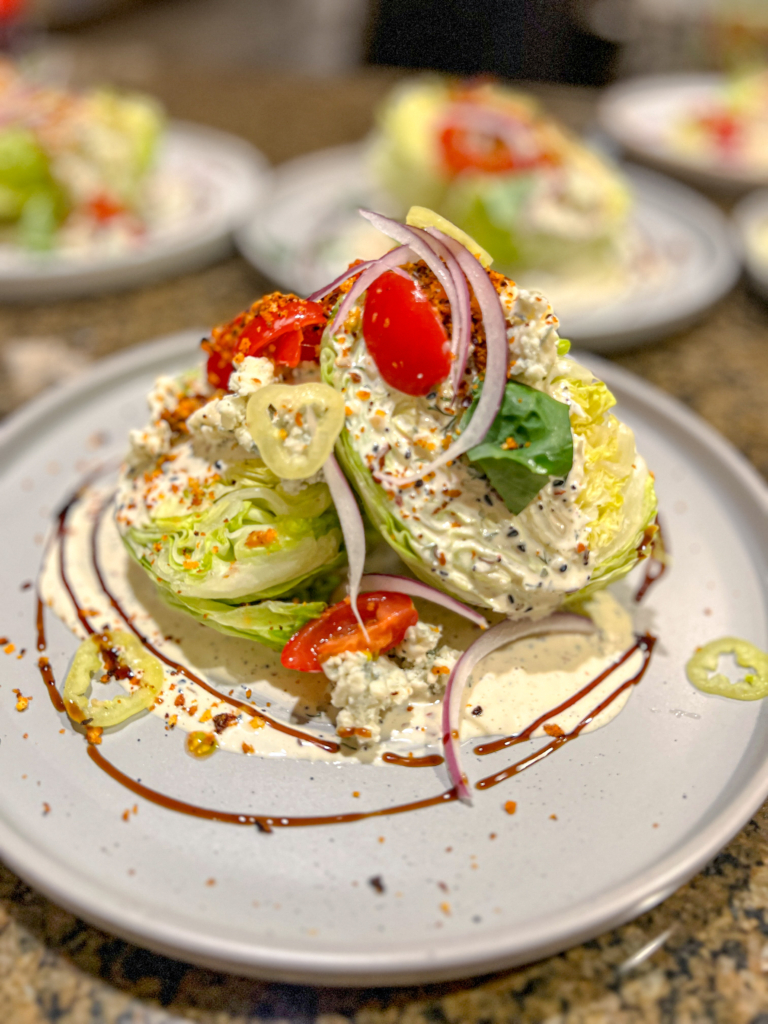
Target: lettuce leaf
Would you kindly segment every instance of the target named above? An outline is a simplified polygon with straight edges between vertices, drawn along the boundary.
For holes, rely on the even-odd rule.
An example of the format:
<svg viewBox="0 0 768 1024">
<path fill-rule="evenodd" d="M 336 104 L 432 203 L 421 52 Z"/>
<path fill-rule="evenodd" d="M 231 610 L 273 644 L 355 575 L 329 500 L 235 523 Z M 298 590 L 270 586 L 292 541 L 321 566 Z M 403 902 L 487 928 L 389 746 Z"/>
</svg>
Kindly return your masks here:
<svg viewBox="0 0 768 1024">
<path fill-rule="evenodd" d="M 469 450 L 468 460 L 479 467 L 502 498 L 508 510 L 518 515 L 536 496 L 552 475 L 566 477 L 573 464 L 573 446 L 568 406 L 529 386 L 515 381 L 509 381 L 506 387 L 501 407 L 482 443 Z M 463 421 L 466 426 L 474 413 L 482 391 L 480 387 Z"/>
<path fill-rule="evenodd" d="M 285 490 L 280 481 L 258 458 L 227 466 L 201 489 L 167 488 L 166 495 L 140 525 L 121 526 L 121 535 L 130 554 L 148 573 L 170 603 L 222 632 L 249 637 L 279 650 L 301 625 L 320 614 L 340 578 L 339 571 L 346 563 L 342 534 L 329 491 L 324 483 L 309 484 L 294 494 Z"/>
<path fill-rule="evenodd" d="M 320 616 L 327 606 L 327 602 L 322 600 L 299 602 L 284 600 L 265 600 L 257 603 L 232 606 L 224 602 L 180 597 L 171 591 L 166 591 L 165 595 L 169 604 L 191 615 L 200 622 L 226 634 L 256 641 L 280 652 L 290 638 L 308 622 Z"/>
</svg>

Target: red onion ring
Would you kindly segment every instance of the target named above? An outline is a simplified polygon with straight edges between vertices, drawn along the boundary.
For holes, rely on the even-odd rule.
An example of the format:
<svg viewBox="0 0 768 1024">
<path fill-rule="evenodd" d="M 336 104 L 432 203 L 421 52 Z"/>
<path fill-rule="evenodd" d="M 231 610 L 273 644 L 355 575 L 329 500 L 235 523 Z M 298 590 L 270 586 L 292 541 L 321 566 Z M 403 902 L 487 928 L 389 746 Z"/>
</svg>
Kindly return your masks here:
<svg viewBox="0 0 768 1024">
<path fill-rule="evenodd" d="M 454 275 L 448 265 L 453 262 L 450 252 L 445 253 L 445 264 L 432 242 L 420 229 L 412 227 L 366 209 L 360 209 L 359 213 L 380 231 L 409 248 L 427 264 L 444 288 L 452 313 L 451 350 L 455 353 L 457 334 L 457 327 L 455 313 L 459 305 L 459 295 L 456 287 Z"/>
<path fill-rule="evenodd" d="M 507 620 L 494 626 L 477 639 L 461 656 L 450 674 L 443 701 L 443 717 L 442 722 L 444 751 L 449 774 L 461 800 L 471 803 L 471 793 L 466 776 L 461 768 L 460 743 L 461 707 L 465 686 L 473 670 L 483 658 L 505 644 L 525 637 L 554 632 L 562 633 L 573 632 L 586 634 L 595 632 L 596 627 L 590 619 L 573 613 L 561 612 L 533 622 L 516 622 Z"/>
<path fill-rule="evenodd" d="M 488 621 L 480 612 L 457 600 L 429 585 L 411 578 L 389 574 L 367 574 L 362 577 L 360 588 L 362 592 L 371 591 L 384 591 L 396 593 L 402 593 L 412 597 L 420 598 L 443 607 L 467 619 L 483 629 L 488 629 Z"/>
<path fill-rule="evenodd" d="M 329 284 L 316 291 L 307 297 L 309 301 L 316 301 L 324 297 L 329 294 L 342 284 L 349 278 L 355 275 L 363 272 L 373 264 L 376 260 L 368 260 L 347 268 L 346 270 Z"/>
<path fill-rule="evenodd" d="M 334 455 L 332 453 L 323 465 L 323 473 L 338 515 L 346 548 L 349 568 L 348 587 L 352 609 L 368 642 L 368 634 L 357 607 L 357 602 L 366 553 L 366 546 L 363 520 L 355 496 Z"/>
<path fill-rule="evenodd" d="M 456 290 L 456 303 L 451 307 L 452 323 L 452 345 L 453 363 L 449 379 L 454 392 L 456 393 L 464 373 L 469 355 L 471 340 L 471 302 L 467 280 L 454 255 L 443 242 L 445 235 L 432 229 L 414 228 L 445 263 L 453 279 Z"/>
<path fill-rule="evenodd" d="M 473 290 L 480 306 L 486 333 L 486 365 L 483 388 L 480 399 L 470 422 L 459 438 L 435 459 L 425 463 L 419 470 L 396 476 L 383 473 L 373 475 L 379 482 L 396 488 L 419 479 L 448 462 L 456 459 L 484 439 L 501 406 L 506 385 L 509 355 L 505 319 L 499 297 L 485 270 L 475 256 L 461 244 L 443 233 L 439 233 L 441 242 L 452 252 Z"/>
<path fill-rule="evenodd" d="M 373 262 L 357 280 L 341 302 L 330 326 L 331 336 L 342 326 L 354 302 L 384 273 L 389 269 L 396 268 L 401 264 L 408 261 L 412 255 L 411 250 L 406 246 L 399 246 Z"/>
<path fill-rule="evenodd" d="M 482 134 L 501 139 L 509 152 L 523 167 L 535 164 L 541 158 L 541 150 L 533 127 L 511 114 L 474 103 L 456 103 L 450 109 L 446 123 L 450 126 L 475 134 Z"/>
</svg>

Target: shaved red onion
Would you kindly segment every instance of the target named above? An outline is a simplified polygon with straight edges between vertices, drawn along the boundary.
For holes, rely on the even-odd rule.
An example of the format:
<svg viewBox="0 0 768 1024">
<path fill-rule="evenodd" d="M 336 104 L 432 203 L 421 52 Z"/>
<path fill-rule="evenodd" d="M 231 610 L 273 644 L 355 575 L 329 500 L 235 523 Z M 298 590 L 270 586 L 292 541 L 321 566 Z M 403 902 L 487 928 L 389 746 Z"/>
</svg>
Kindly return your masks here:
<svg viewBox="0 0 768 1024">
<path fill-rule="evenodd" d="M 483 134 L 502 141 L 517 164 L 522 167 L 534 165 L 541 157 L 541 147 L 534 133 L 529 126 L 512 114 L 475 103 L 456 103 L 450 109 L 448 119 L 449 125 L 476 135 Z"/>
<path fill-rule="evenodd" d="M 453 253 L 446 243 L 449 239 L 447 235 L 435 228 L 431 227 L 424 230 L 431 238 L 431 243 L 440 245 L 442 250 L 447 250 L 453 258 L 450 268 L 452 273 L 455 267 L 460 301 L 458 305 L 458 311 L 462 320 L 460 333 L 455 352 L 455 359 L 451 374 L 451 381 L 454 391 L 458 390 L 465 371 L 471 348 L 471 332 L 472 324 L 471 301 L 466 277 Z"/>
<path fill-rule="evenodd" d="M 481 396 L 471 420 L 458 439 L 436 458 L 423 464 L 421 468 L 402 475 L 376 474 L 376 478 L 383 484 L 396 487 L 415 481 L 448 462 L 456 459 L 484 439 L 501 406 L 506 385 L 509 356 L 504 314 L 499 297 L 486 271 L 474 255 L 460 243 L 441 232 L 440 241 L 452 252 L 473 290 L 481 310 L 486 334 L 486 368 Z"/>
<path fill-rule="evenodd" d="M 533 622 L 507 620 L 494 626 L 475 641 L 461 656 L 450 674 L 443 701 L 443 740 L 445 757 L 450 776 L 457 789 L 459 798 L 471 803 L 471 795 L 466 776 L 462 770 L 460 759 L 460 731 L 462 703 L 465 686 L 473 670 L 483 658 L 505 644 L 525 637 L 549 633 L 593 633 L 597 629 L 590 619 L 571 613 L 561 612 Z"/>
<path fill-rule="evenodd" d="M 445 263 L 453 280 L 456 291 L 456 300 L 451 309 L 452 321 L 452 343 L 453 363 L 450 375 L 450 382 L 455 394 L 458 388 L 465 370 L 470 350 L 471 336 L 471 306 L 469 290 L 466 278 L 454 255 L 443 242 L 445 235 L 432 229 L 415 228 Z"/>
<path fill-rule="evenodd" d="M 323 465 L 323 473 L 338 515 L 343 535 L 348 559 L 348 587 L 351 607 L 368 641 L 368 634 L 360 616 L 357 604 L 360 582 L 362 577 L 366 551 L 364 524 L 355 496 L 334 455 L 332 453 Z"/>
<path fill-rule="evenodd" d="M 366 574 L 361 581 L 361 591 L 384 591 L 396 593 L 402 593 L 412 597 L 417 597 L 446 608 L 465 618 L 484 629 L 488 628 L 488 621 L 480 612 L 429 585 L 411 578 L 389 574 Z"/>
<path fill-rule="evenodd" d="M 349 267 L 332 282 L 308 296 L 308 301 L 316 301 L 324 297 L 329 294 L 342 284 L 349 278 L 355 275 L 363 272 L 375 262 L 374 260 L 368 260 Z"/>
<path fill-rule="evenodd" d="M 407 246 L 398 246 L 372 263 L 357 280 L 341 302 L 330 326 L 331 336 L 342 326 L 354 302 L 381 276 L 389 269 L 395 269 L 401 264 L 411 259 L 413 255 Z"/>
<path fill-rule="evenodd" d="M 455 262 L 447 250 L 439 256 L 432 239 L 428 238 L 422 230 L 406 225 L 387 217 L 365 209 L 360 209 L 359 213 L 380 231 L 409 248 L 427 264 L 444 288 L 452 313 L 451 348 L 454 353 L 457 339 L 457 327 L 455 312 L 459 306 L 459 297 L 454 276 L 448 264 Z"/>
</svg>

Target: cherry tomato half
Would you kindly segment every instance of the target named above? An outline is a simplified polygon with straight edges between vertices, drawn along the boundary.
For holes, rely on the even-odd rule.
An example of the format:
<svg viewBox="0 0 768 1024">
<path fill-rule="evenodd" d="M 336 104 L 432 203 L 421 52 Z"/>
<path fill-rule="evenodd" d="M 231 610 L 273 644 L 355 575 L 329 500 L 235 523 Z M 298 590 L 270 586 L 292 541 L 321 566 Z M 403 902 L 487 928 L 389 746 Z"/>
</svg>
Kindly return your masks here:
<svg viewBox="0 0 768 1024">
<path fill-rule="evenodd" d="M 408 628 L 418 622 L 418 614 L 410 598 L 403 594 L 384 592 L 372 592 L 359 595 L 357 603 L 358 610 L 368 632 L 368 641 L 355 617 L 348 598 L 326 609 L 320 617 L 308 623 L 289 640 L 281 655 L 281 663 L 287 668 L 307 672 L 321 672 L 324 660 L 346 651 L 365 651 L 375 653 L 386 651 L 402 641 Z"/>
<path fill-rule="evenodd" d="M 448 378 L 451 367 L 451 356 L 448 338 L 442 322 L 428 298 L 413 280 L 389 270 L 376 280 L 367 291 L 363 317 L 363 331 L 367 347 L 381 375 L 390 386 L 411 396 L 425 396 L 436 384 Z"/>
<path fill-rule="evenodd" d="M 106 222 L 126 212 L 125 207 L 111 198 L 107 193 L 100 193 L 91 199 L 87 207 L 90 215 L 96 220 L 100 222 Z"/>
</svg>

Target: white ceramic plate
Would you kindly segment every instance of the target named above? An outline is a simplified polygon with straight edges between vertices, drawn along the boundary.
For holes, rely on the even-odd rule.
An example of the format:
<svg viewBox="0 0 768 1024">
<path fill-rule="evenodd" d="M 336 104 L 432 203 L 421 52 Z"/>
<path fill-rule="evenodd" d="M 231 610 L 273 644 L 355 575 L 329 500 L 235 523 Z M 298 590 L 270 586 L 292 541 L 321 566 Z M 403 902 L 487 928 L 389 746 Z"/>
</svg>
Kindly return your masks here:
<svg viewBox="0 0 768 1024">
<path fill-rule="evenodd" d="M 233 232 L 248 219 L 267 185 L 269 173 L 266 159 L 246 141 L 205 126 L 173 121 L 166 131 L 155 174 L 175 212 L 166 211 L 162 217 L 132 249 L 112 251 L 102 246 L 34 255 L 10 244 L 0 244 L 0 301 L 34 301 L 86 295 L 136 286 L 173 274 L 185 273 L 221 258 L 231 249 Z"/>
<path fill-rule="evenodd" d="M 78 380 L 31 403 L 0 429 L 0 504 L 4 534 L 0 627 L 17 651 L 0 657 L 0 854 L 12 868 L 51 898 L 100 926 L 159 951 L 225 970 L 289 981 L 368 985 L 421 982 L 485 972 L 545 956 L 617 925 L 659 902 L 708 861 L 746 821 L 768 794 L 768 705 L 706 696 L 689 686 L 682 667 L 696 645 L 731 633 L 768 646 L 768 497 L 756 474 L 726 442 L 676 402 L 607 362 L 593 361 L 618 397 L 620 414 L 631 424 L 655 474 L 674 567 L 650 593 L 638 624 L 661 635 L 649 672 L 617 719 L 503 785 L 477 795 L 472 808 L 452 802 L 414 813 L 347 824 L 259 833 L 256 829 L 192 819 L 137 799 L 90 763 L 81 737 L 52 709 L 36 667 L 33 580 L 50 514 L 94 460 L 121 453 L 127 428 L 145 421 L 144 395 L 155 374 L 190 365 L 199 334 L 190 333 L 117 355 Z M 266 760 L 223 754 L 199 763 L 183 753 L 183 738 L 150 715 L 106 739 L 102 749 L 118 766 L 164 792 L 215 807 L 279 815 L 361 811 L 439 794 L 446 788 L 445 770 Z M 76 645 L 72 635 L 49 616 L 49 656 L 60 680 Z M 488 773 L 488 761 L 466 752 L 470 777 Z M 25 713 L 15 711 L 15 687 L 34 697 Z M 503 811 L 510 798 L 518 803 L 513 817 Z M 501 753 L 489 770 L 507 763 Z M 139 813 L 121 817 L 135 802 Z M 379 876 L 384 892 L 369 883 Z"/>
<path fill-rule="evenodd" d="M 768 189 L 761 189 L 749 194 L 737 204 L 733 211 L 733 218 L 744 263 L 751 281 L 755 288 L 764 298 L 768 299 Z"/>
<path fill-rule="evenodd" d="M 597 352 L 612 351 L 656 339 L 690 324 L 732 287 L 740 271 L 725 217 L 709 202 L 685 186 L 642 168 L 625 167 L 636 196 L 629 267 L 620 284 L 593 279 L 568 282 L 529 272 L 519 280 L 527 287 L 538 287 L 550 297 L 561 323 L 561 334 Z M 386 213 L 391 202 L 371 185 L 365 163 L 364 145 L 325 150 L 284 164 L 275 171 L 273 185 L 251 222 L 237 233 L 237 243 L 248 261 L 283 287 L 307 295 L 331 280 L 354 259 L 379 255 L 392 245 L 360 219 L 356 209 L 365 205 Z M 595 297 L 589 304 L 584 300 L 587 286 Z"/>
<path fill-rule="evenodd" d="M 766 184 L 768 175 L 763 171 L 706 156 L 698 157 L 680 152 L 670 142 L 670 133 L 681 118 L 717 100 L 725 83 L 722 74 L 688 74 L 649 75 L 631 79 L 612 86 L 603 92 L 598 109 L 598 116 L 602 128 L 629 152 L 697 185 L 731 193 Z"/>
</svg>

